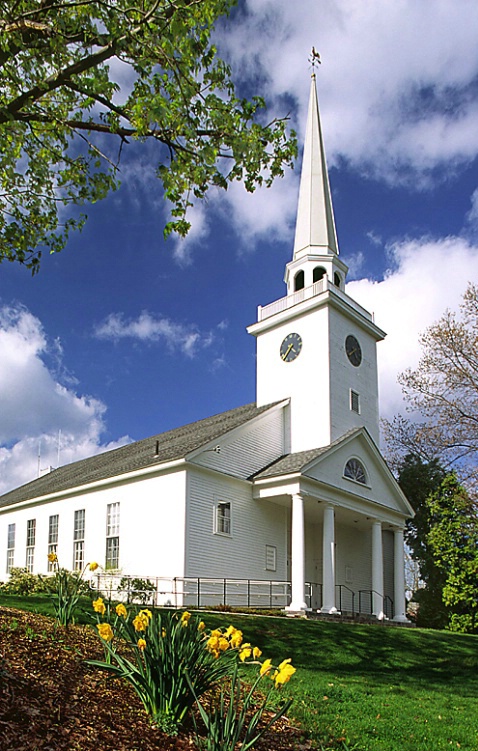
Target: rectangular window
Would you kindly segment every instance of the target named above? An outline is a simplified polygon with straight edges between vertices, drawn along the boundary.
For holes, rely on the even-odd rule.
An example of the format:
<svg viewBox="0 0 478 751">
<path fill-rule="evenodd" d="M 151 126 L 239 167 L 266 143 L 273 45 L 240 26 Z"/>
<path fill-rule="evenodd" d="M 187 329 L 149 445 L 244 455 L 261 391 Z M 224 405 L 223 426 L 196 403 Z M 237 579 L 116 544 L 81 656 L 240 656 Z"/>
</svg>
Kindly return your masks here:
<svg viewBox="0 0 478 751">
<path fill-rule="evenodd" d="M 35 536 L 36 534 L 36 520 L 32 519 L 27 521 L 27 530 L 26 553 L 26 567 L 28 572 L 33 573 L 34 561 Z"/>
<path fill-rule="evenodd" d="M 58 538 L 59 518 L 58 514 L 49 517 L 48 549 L 48 554 L 57 554 L 58 542 Z M 54 564 L 48 560 L 48 571 L 50 572 L 54 570 Z"/>
<path fill-rule="evenodd" d="M 351 389 L 350 394 L 350 409 L 358 414 L 360 414 L 360 401 L 359 394 Z"/>
<path fill-rule="evenodd" d="M 74 518 L 74 530 L 73 553 L 73 571 L 81 571 L 84 566 L 84 548 L 85 526 L 85 509 L 75 511 Z"/>
<path fill-rule="evenodd" d="M 6 573 L 9 574 L 14 564 L 15 535 L 15 523 L 8 525 L 7 550 L 7 554 Z"/>
<path fill-rule="evenodd" d="M 266 545 L 265 551 L 266 553 L 266 570 L 271 571 L 276 571 L 277 564 L 276 560 L 277 556 L 277 550 L 275 546 Z"/>
<path fill-rule="evenodd" d="M 120 512 L 120 505 L 118 501 L 117 503 L 108 504 L 107 509 L 106 538 L 106 545 L 105 568 L 108 569 L 119 569 L 119 534 Z"/>
<path fill-rule="evenodd" d="M 230 535 L 231 533 L 231 504 L 228 502 L 219 502 L 216 507 L 216 512 L 215 529 L 216 533 Z"/>
</svg>

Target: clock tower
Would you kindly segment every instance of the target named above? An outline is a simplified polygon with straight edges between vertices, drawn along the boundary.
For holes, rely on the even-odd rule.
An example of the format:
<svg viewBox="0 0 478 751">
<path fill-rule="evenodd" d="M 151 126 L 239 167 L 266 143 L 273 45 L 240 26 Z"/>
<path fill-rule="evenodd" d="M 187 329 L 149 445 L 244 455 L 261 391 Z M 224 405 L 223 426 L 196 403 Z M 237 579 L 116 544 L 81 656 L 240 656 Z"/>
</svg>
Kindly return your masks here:
<svg viewBox="0 0 478 751">
<path fill-rule="evenodd" d="M 289 452 L 297 452 L 327 446 L 351 429 L 364 426 L 378 445 L 379 423 L 376 343 L 386 335 L 374 322 L 372 315 L 345 293 L 345 281 L 348 268 L 340 258 L 320 120 L 314 73 L 311 84 L 298 207 L 293 257 L 286 267 L 284 280 L 287 286 L 287 296 L 258 309 L 258 321 L 247 329 L 257 340 L 257 405 L 261 406 L 281 399 L 289 398 Z"/>
</svg>

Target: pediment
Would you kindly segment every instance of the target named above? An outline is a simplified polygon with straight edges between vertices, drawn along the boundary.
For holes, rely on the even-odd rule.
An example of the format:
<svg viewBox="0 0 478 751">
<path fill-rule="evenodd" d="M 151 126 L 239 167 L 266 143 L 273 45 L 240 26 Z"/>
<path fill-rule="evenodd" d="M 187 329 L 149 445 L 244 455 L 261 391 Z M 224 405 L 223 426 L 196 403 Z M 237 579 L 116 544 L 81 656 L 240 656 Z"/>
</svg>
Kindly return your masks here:
<svg viewBox="0 0 478 751">
<path fill-rule="evenodd" d="M 409 517 L 414 515 L 413 510 L 372 439 L 365 429 L 360 429 L 352 434 L 340 439 L 323 451 L 306 465 L 301 468 L 301 475 L 317 481 L 346 495 L 354 496 L 381 506 Z M 351 468 L 359 464 L 365 471 L 365 482 L 345 476 L 345 468 L 352 459 Z M 359 471 L 358 475 L 362 479 Z"/>
</svg>

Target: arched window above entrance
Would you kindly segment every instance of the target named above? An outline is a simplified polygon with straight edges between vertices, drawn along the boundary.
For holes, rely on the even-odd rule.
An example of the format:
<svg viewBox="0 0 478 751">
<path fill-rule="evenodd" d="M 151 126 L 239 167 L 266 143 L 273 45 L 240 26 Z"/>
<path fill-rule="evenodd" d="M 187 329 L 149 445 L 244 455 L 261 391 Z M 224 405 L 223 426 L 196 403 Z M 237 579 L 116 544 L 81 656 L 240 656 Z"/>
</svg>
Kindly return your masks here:
<svg viewBox="0 0 478 751">
<path fill-rule="evenodd" d="M 355 458 L 350 458 L 347 462 L 344 469 L 344 477 L 353 480 L 362 484 L 367 484 L 367 477 L 365 469 L 363 465 L 359 460 Z"/>
</svg>

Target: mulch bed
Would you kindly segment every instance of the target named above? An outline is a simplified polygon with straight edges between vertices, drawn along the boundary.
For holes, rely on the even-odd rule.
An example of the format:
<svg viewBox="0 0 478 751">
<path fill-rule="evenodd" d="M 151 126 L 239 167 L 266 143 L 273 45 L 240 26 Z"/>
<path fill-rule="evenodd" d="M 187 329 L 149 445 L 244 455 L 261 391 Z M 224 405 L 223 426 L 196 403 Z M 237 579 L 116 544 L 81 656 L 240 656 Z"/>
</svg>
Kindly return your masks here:
<svg viewBox="0 0 478 751">
<path fill-rule="evenodd" d="M 86 658 L 103 659 L 103 651 L 97 636 L 89 626 L 75 626 L 65 629 L 57 626 L 51 618 L 9 608 L 0 608 L 0 751 L 197 751 L 192 730 L 186 730 L 176 737 L 170 737 L 152 726 L 132 688 L 126 682 L 84 664 Z M 255 746 L 258 751 L 304 751 L 312 747 L 285 717 Z"/>
</svg>

